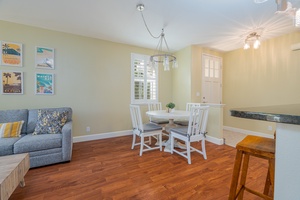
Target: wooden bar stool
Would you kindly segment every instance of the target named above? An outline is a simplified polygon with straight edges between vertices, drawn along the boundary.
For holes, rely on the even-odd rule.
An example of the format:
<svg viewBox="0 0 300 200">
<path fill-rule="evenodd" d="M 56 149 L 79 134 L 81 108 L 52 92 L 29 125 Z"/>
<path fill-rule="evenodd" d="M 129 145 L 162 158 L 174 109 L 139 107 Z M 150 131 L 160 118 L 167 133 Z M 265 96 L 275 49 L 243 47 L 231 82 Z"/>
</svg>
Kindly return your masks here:
<svg viewBox="0 0 300 200">
<path fill-rule="evenodd" d="M 275 152 L 275 140 L 273 139 L 255 136 L 251 136 L 247 136 L 240 142 L 236 146 L 237 152 L 234 166 L 229 196 L 229 200 L 239 199 L 243 199 L 244 190 L 256 195 L 265 199 L 273 199 L 274 189 Z M 251 189 L 246 186 L 246 181 L 249 159 L 250 155 L 268 160 L 269 164 L 268 172 L 264 189 L 264 192 L 258 192 Z M 268 197 L 269 190 L 271 186 L 272 191 L 272 195 Z M 239 182 L 240 173 L 242 175 Z M 242 169 L 240 172 L 241 166 L 242 164 Z"/>
</svg>

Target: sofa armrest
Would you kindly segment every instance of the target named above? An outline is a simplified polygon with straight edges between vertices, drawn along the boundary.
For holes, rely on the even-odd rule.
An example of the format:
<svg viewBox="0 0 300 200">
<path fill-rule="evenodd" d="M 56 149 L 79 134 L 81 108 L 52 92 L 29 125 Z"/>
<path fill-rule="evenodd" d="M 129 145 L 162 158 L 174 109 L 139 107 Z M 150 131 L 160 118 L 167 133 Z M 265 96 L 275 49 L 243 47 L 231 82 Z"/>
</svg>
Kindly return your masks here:
<svg viewBox="0 0 300 200">
<path fill-rule="evenodd" d="M 63 126 L 62 131 L 62 148 L 63 160 L 66 161 L 70 161 L 72 156 L 73 139 L 72 134 L 72 121 L 69 121 Z"/>
</svg>

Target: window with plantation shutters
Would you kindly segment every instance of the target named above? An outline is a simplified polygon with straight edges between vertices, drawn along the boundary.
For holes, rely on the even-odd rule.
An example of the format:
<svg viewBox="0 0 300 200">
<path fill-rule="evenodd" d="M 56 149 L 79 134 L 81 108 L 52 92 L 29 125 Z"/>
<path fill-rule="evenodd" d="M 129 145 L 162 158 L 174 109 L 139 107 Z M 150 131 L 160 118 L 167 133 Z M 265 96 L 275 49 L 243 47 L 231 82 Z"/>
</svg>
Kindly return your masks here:
<svg viewBox="0 0 300 200">
<path fill-rule="evenodd" d="M 150 57 L 146 55 L 134 54 L 132 54 L 131 57 L 132 68 L 131 69 L 131 103 L 134 104 L 145 104 L 151 102 L 157 102 L 158 86 L 157 88 L 158 83 L 157 78 L 158 80 L 158 75 L 157 70 L 150 65 L 149 66 L 149 61 Z"/>
</svg>

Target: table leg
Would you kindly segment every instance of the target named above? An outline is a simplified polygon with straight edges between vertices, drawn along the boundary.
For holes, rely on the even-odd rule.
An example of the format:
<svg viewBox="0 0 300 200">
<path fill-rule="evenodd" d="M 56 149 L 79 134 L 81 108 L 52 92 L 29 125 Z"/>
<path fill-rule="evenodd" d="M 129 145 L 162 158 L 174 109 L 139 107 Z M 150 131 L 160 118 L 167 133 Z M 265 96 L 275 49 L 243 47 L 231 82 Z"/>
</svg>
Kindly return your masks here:
<svg viewBox="0 0 300 200">
<path fill-rule="evenodd" d="M 170 134 L 170 130 L 173 128 L 178 127 L 178 125 L 174 124 L 174 119 L 169 119 L 169 123 L 165 125 L 164 130 L 166 132 L 169 134 Z M 172 152 L 170 151 L 171 149 L 171 143 L 170 136 L 168 140 L 164 140 L 162 144 L 164 147 L 165 145 L 164 152 Z M 186 145 L 181 143 L 176 140 L 174 142 L 175 148 L 186 149 Z M 154 145 L 159 145 L 158 142 Z"/>
</svg>

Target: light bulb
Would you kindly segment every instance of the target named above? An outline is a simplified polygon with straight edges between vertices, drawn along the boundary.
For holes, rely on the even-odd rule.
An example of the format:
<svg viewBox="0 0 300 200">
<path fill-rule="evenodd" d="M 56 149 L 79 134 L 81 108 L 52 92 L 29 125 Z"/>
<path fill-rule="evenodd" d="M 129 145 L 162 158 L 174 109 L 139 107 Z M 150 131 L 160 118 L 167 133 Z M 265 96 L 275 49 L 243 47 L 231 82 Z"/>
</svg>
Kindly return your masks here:
<svg viewBox="0 0 300 200">
<path fill-rule="evenodd" d="M 247 42 L 246 44 L 245 42 L 244 47 L 245 50 L 250 48 L 250 46 Z"/>
<path fill-rule="evenodd" d="M 174 68 L 178 68 L 178 65 L 176 59 L 175 60 L 174 58 L 172 67 Z"/>
<path fill-rule="evenodd" d="M 164 60 L 166 65 L 169 65 L 169 57 L 167 56 L 165 56 L 165 60 Z"/>
<path fill-rule="evenodd" d="M 295 27 L 300 27 L 300 9 L 298 9 L 295 14 Z"/>
<path fill-rule="evenodd" d="M 169 65 L 169 57 L 167 56 L 165 56 L 163 63 L 164 69 L 165 71 L 169 71 L 170 70 Z"/>
<path fill-rule="evenodd" d="M 259 45 L 260 47 L 260 43 L 259 39 L 256 39 L 253 45 L 254 50 L 255 49 L 258 49 Z"/>
</svg>

